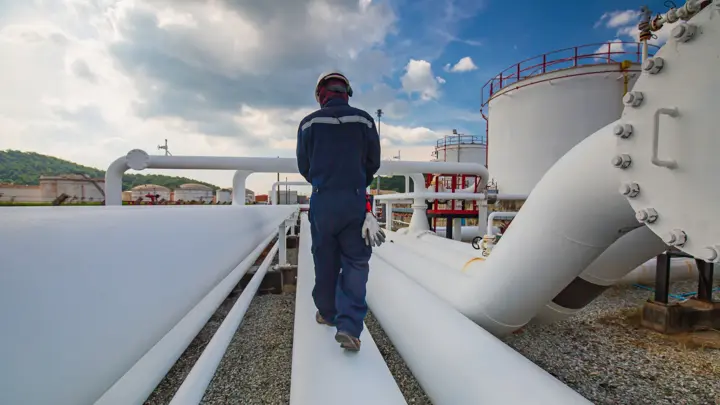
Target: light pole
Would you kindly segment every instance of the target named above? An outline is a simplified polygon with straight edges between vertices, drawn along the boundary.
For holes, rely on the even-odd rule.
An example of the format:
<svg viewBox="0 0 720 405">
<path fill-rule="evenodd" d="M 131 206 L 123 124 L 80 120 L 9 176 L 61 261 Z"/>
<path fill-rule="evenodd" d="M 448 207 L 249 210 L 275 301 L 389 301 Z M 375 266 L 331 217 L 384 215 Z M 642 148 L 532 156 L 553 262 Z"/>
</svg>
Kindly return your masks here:
<svg viewBox="0 0 720 405">
<path fill-rule="evenodd" d="M 378 131 L 378 135 L 380 135 L 381 131 L 381 117 L 383 116 L 383 112 L 381 108 L 376 110 L 377 119 Z M 379 196 L 380 192 L 380 175 L 378 175 L 377 177 L 377 181 L 376 188 Z"/>
</svg>

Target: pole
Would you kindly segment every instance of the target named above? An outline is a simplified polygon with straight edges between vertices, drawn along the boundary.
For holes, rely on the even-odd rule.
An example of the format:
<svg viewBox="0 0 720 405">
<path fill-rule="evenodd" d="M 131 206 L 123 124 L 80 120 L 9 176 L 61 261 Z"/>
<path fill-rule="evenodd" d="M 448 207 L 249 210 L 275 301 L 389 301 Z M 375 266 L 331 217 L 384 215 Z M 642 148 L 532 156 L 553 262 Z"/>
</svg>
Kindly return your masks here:
<svg viewBox="0 0 720 405">
<path fill-rule="evenodd" d="M 383 113 L 382 109 L 377 109 L 376 112 L 378 123 L 378 133 L 379 137 L 381 133 L 381 118 L 383 115 Z M 377 188 L 378 195 L 380 195 L 380 177 L 378 174 L 377 179 L 376 190 Z"/>
<path fill-rule="evenodd" d="M 278 186 L 276 189 L 276 200 L 279 205 L 280 203 L 280 190 Z M 280 174 L 278 171 L 277 176 L 277 181 L 279 184 L 280 180 Z M 279 156 L 278 157 L 279 159 Z"/>
</svg>

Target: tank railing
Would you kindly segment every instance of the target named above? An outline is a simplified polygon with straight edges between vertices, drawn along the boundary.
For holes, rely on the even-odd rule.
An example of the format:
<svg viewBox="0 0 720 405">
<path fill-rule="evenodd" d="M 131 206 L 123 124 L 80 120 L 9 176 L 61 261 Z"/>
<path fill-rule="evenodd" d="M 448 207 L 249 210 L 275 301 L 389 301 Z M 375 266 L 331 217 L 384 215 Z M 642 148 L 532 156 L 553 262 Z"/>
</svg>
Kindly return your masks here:
<svg viewBox="0 0 720 405">
<path fill-rule="evenodd" d="M 436 147 L 438 148 L 456 145 L 467 145 L 471 144 L 480 145 L 486 145 L 487 140 L 485 135 L 454 135 L 450 136 L 446 136 L 436 141 Z"/>
<path fill-rule="evenodd" d="M 584 45 L 554 51 L 518 62 L 502 71 L 484 84 L 481 94 L 481 109 L 485 108 L 489 102 L 497 92 L 509 85 L 531 77 L 550 72 L 583 65 L 593 65 L 619 63 L 625 60 L 629 60 L 640 63 L 642 59 L 642 43 L 636 42 L 609 42 Z M 653 50 L 660 48 L 656 46 L 648 45 Z M 623 47 L 619 49 L 612 49 L 619 46 Z M 589 47 L 593 52 L 586 51 Z M 533 62 L 529 67 L 527 62 Z"/>
</svg>

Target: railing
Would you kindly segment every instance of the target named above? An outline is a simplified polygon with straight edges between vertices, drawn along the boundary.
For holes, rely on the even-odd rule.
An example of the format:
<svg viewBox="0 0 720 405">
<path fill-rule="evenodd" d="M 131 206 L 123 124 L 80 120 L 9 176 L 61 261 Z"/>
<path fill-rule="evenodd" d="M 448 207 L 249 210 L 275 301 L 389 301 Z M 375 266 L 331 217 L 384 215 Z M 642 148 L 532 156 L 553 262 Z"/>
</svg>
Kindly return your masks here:
<svg viewBox="0 0 720 405">
<path fill-rule="evenodd" d="M 513 65 L 504 70 L 484 84 L 481 94 L 481 113 L 486 117 L 484 110 L 490 101 L 497 92 L 509 85 L 531 77 L 554 71 L 580 66 L 620 63 L 626 60 L 639 63 L 642 61 L 642 50 L 643 44 L 639 42 L 609 42 L 591 44 L 558 50 L 524 60 Z M 649 45 L 648 55 L 652 56 L 659 46 Z"/>
<path fill-rule="evenodd" d="M 434 146 L 438 149 L 443 148 L 447 146 L 458 145 L 483 145 L 487 144 L 487 137 L 484 135 L 448 135 L 440 139 L 438 139 Z"/>
</svg>

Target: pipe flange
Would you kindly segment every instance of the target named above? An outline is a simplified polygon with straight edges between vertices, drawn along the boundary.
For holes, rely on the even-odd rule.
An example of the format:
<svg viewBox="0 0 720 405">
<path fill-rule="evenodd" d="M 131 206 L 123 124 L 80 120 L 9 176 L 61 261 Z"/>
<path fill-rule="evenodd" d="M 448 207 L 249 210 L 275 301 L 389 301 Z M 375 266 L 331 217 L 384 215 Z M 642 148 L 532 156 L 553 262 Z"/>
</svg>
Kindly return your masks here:
<svg viewBox="0 0 720 405">
<path fill-rule="evenodd" d="M 142 150 L 138 149 L 134 149 L 129 152 L 126 157 L 127 164 L 130 169 L 139 171 L 148 168 L 150 161 L 150 157 L 148 153 Z"/>
<path fill-rule="evenodd" d="M 663 67 L 658 76 L 647 73 L 639 76 L 632 90 L 644 94 L 642 105 L 638 108 L 629 103 L 624 108 L 619 124 L 633 123 L 633 135 L 627 138 L 616 137 L 615 155 L 626 154 L 633 157 L 631 166 L 617 172 L 620 180 L 618 186 L 635 212 L 651 207 L 662 214 L 662 218 L 651 223 L 645 220 L 644 225 L 658 235 L 667 239 L 684 252 L 696 257 L 710 257 L 706 247 L 718 247 L 720 220 L 715 202 L 720 200 L 720 187 L 708 187 L 716 182 L 716 174 L 720 172 L 720 159 L 716 159 L 720 146 L 720 138 L 712 135 L 717 133 L 717 107 L 707 101 L 720 94 L 720 82 L 695 78 L 715 78 L 720 70 L 720 31 L 714 7 L 705 7 L 692 16 L 691 23 L 678 23 L 672 39 L 653 55 L 653 61 L 663 60 Z M 643 186 L 634 198 L 629 197 L 629 184 L 634 182 Z M 683 114 L 672 114 L 668 111 L 679 111 Z"/>
</svg>

